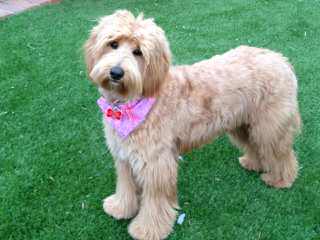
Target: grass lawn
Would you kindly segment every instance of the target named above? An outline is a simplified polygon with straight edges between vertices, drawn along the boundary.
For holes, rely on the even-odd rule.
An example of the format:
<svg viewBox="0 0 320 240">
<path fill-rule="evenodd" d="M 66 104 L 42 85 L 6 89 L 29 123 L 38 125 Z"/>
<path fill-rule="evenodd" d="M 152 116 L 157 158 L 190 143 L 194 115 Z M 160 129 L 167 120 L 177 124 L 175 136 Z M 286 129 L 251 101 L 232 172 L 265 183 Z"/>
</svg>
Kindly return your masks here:
<svg viewBox="0 0 320 240">
<path fill-rule="evenodd" d="M 223 52 L 241 44 L 245 44 L 269 48 L 284 53 L 294 65 L 299 79 L 299 99 L 304 128 L 294 145 L 301 163 L 300 176 L 290 190 L 277 190 L 264 185 L 257 174 L 245 171 L 239 165 L 237 159 L 241 153 L 231 145 L 226 137 L 221 137 L 211 144 L 185 155 L 179 169 L 179 201 L 186 218 L 185 223 L 176 226 L 169 239 L 231 239 L 275 239 L 320 240 L 320 45 L 320 0 L 279 0 L 185 1 L 111 0 L 107 1 L 89 0 L 74 1 L 66 0 L 60 4 L 42 7 L 0 21 L 0 239 L 56 240 L 73 239 L 130 239 L 127 233 L 128 221 L 116 221 L 105 215 L 100 201 L 115 190 L 115 174 L 112 159 L 105 146 L 100 113 L 95 103 L 98 93 L 86 78 L 82 54 L 82 46 L 97 17 L 109 14 L 120 8 L 128 8 L 136 14 L 143 10 L 146 16 L 152 16 L 164 29 L 171 44 L 175 64 L 191 63 Z"/>
</svg>

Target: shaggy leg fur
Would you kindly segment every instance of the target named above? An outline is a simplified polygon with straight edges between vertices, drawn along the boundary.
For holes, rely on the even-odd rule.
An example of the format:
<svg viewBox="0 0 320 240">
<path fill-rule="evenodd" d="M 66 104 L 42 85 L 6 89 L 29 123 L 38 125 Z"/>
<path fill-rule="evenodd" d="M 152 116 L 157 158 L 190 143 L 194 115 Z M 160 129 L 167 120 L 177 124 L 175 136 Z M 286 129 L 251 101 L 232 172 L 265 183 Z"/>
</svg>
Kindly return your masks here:
<svg viewBox="0 0 320 240">
<path fill-rule="evenodd" d="M 248 126 L 242 126 L 228 133 L 231 140 L 232 144 L 233 143 L 241 149 L 244 150 L 245 154 L 241 157 L 239 158 L 239 162 L 242 167 L 248 170 L 257 171 L 257 172 L 262 171 L 262 166 L 255 147 L 254 148 L 254 144 L 250 142 L 249 137 Z"/>
<path fill-rule="evenodd" d="M 293 150 L 288 146 L 282 146 L 288 149 L 283 152 L 279 147 L 265 146 L 263 150 L 261 147 L 261 152 L 266 155 L 262 157 L 263 163 L 268 172 L 261 174 L 261 179 L 268 185 L 278 188 L 287 188 L 291 187 L 293 183 L 297 176 L 298 166 Z"/>
<path fill-rule="evenodd" d="M 150 163 L 143 171 L 142 175 L 139 176 L 142 182 L 143 190 L 140 210 L 138 214 L 129 226 L 129 233 L 134 239 L 155 240 L 165 239 L 172 230 L 176 217 L 176 208 L 178 207 L 176 189 L 177 165 L 174 157 L 163 156 L 156 162 Z"/>
<path fill-rule="evenodd" d="M 258 171 L 262 171 L 266 172 L 261 175 L 261 179 L 268 185 L 279 188 L 290 188 L 297 175 L 298 164 L 292 148 L 294 133 L 295 135 L 296 128 L 299 128 L 299 116 L 297 115 L 288 119 L 288 123 L 280 127 L 278 121 L 269 116 L 261 116 L 261 120 L 259 124 L 251 128 L 243 126 L 229 132 L 230 137 L 232 142 L 240 148 L 244 149 L 245 153 L 239 160 L 241 166 L 248 170 Z"/>
<path fill-rule="evenodd" d="M 131 169 L 128 163 L 123 161 L 116 161 L 117 175 L 117 184 L 116 193 L 108 197 L 104 200 L 103 207 L 105 212 L 113 217 L 117 219 L 126 219 L 131 218 L 137 213 L 138 209 L 138 200 L 136 192 L 136 187 L 132 177 Z"/>
<path fill-rule="evenodd" d="M 299 123 L 296 122 L 296 116 L 290 118 L 283 124 L 279 126 L 279 117 L 273 120 L 273 116 L 262 116 L 257 126 L 252 129 L 250 137 L 256 142 L 257 150 L 261 161 L 262 167 L 265 172 L 261 175 L 261 179 L 268 185 L 278 188 L 287 188 L 291 187 L 297 175 L 298 169 L 298 164 L 292 148 L 294 134 Z"/>
</svg>

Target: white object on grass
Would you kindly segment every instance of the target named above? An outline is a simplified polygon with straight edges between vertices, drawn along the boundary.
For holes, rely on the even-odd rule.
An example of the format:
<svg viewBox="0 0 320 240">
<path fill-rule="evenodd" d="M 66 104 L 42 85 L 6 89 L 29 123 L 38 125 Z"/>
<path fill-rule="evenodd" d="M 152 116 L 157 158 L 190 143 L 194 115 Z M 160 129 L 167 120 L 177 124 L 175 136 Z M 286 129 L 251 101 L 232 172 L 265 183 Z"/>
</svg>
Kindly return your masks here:
<svg viewBox="0 0 320 240">
<path fill-rule="evenodd" d="M 183 221 L 184 222 L 186 215 L 187 214 L 183 213 L 181 214 L 180 214 L 177 220 L 177 224 L 182 225 Z"/>
<path fill-rule="evenodd" d="M 182 161 L 183 159 L 184 158 L 180 155 L 178 158 L 178 160 Z"/>
</svg>

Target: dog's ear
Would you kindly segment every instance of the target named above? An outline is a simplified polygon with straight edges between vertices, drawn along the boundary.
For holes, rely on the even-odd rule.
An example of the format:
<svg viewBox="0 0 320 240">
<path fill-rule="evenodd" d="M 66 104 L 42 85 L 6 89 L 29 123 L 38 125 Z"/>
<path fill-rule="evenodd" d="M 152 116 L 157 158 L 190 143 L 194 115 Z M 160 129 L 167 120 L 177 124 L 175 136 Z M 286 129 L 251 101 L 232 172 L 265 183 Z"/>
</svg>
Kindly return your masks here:
<svg viewBox="0 0 320 240">
<path fill-rule="evenodd" d="M 143 96 L 151 96 L 156 94 L 167 76 L 171 62 L 171 54 L 169 44 L 162 29 L 157 26 L 155 30 L 149 40 L 149 44 L 144 44 L 146 45 L 140 47 L 145 58 L 146 64 L 144 76 L 143 89 Z"/>
</svg>

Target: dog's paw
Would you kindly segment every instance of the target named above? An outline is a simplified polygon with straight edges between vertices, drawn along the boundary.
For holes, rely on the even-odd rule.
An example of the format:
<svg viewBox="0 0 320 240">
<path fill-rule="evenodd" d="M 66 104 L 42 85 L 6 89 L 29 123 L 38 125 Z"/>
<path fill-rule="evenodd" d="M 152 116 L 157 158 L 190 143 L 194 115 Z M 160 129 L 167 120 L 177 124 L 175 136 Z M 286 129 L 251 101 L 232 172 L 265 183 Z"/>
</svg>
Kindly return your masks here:
<svg viewBox="0 0 320 240">
<path fill-rule="evenodd" d="M 109 215 L 115 218 L 116 219 L 128 219 L 134 217 L 138 210 L 138 204 L 136 199 L 131 199 L 133 200 L 129 202 L 125 200 L 120 198 L 115 194 L 104 199 L 103 206 L 104 211 Z"/>
<path fill-rule="evenodd" d="M 279 179 L 275 178 L 273 174 L 269 173 L 265 173 L 261 174 L 261 179 L 268 185 L 277 188 L 290 188 L 292 185 L 293 181 L 283 180 L 285 179 Z"/>
<path fill-rule="evenodd" d="M 258 172 L 262 170 L 261 166 L 259 162 L 253 159 L 253 160 L 248 157 L 248 156 L 245 155 L 241 157 L 240 156 L 239 161 L 240 165 L 244 168 L 250 171 L 256 171 Z"/>
<path fill-rule="evenodd" d="M 143 226 L 136 221 L 133 221 L 129 226 L 128 231 L 132 238 L 140 240 L 147 239 L 148 235 L 148 233 L 144 226 Z"/>
<path fill-rule="evenodd" d="M 139 240 L 160 240 L 164 239 L 169 235 L 173 228 L 169 225 L 164 223 L 160 224 L 154 224 L 153 225 L 151 221 L 141 221 L 137 219 L 134 219 L 129 226 L 128 231 L 132 238 Z"/>
</svg>

